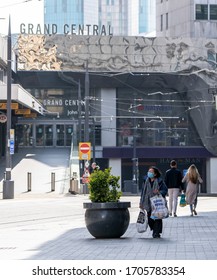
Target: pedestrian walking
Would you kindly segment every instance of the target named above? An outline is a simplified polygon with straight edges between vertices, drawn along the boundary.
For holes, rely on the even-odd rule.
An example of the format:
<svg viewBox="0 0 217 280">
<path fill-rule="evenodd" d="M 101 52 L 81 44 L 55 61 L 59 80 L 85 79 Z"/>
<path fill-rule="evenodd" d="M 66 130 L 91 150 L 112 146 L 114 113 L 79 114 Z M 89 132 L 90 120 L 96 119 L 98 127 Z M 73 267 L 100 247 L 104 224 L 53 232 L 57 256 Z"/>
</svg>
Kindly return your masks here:
<svg viewBox="0 0 217 280">
<path fill-rule="evenodd" d="M 99 164 L 98 166 L 96 162 L 93 162 L 90 168 L 90 174 L 94 172 L 95 170 L 99 170 L 100 169 Z"/>
<path fill-rule="evenodd" d="M 196 207 L 197 205 L 197 200 L 199 189 L 199 184 L 203 183 L 203 181 L 198 171 L 197 167 L 193 164 L 188 168 L 188 170 L 186 174 L 182 180 L 183 184 L 185 182 L 187 183 L 186 192 L 186 203 L 190 205 L 191 216 L 196 215 L 197 215 Z"/>
<path fill-rule="evenodd" d="M 177 168 L 177 162 L 174 160 L 173 159 L 170 163 L 170 169 L 166 171 L 165 178 L 165 184 L 166 184 L 168 189 L 169 203 L 169 214 L 171 217 L 173 213 L 174 217 L 177 217 L 177 211 L 178 197 L 179 193 L 183 190 L 182 175 L 181 171 L 178 169 Z"/>
<path fill-rule="evenodd" d="M 147 211 L 148 217 L 148 224 L 150 228 L 153 232 L 152 236 L 154 237 L 152 238 L 160 238 L 161 236 L 162 231 L 163 227 L 162 219 L 157 219 L 155 220 L 151 218 L 151 203 L 150 198 L 156 195 L 156 194 L 160 194 L 164 197 L 166 196 L 167 192 L 167 187 L 162 178 L 161 179 L 161 174 L 158 168 L 153 166 L 149 168 L 145 182 L 143 184 L 142 190 L 141 194 L 139 207 L 143 210 L 145 209 Z"/>
</svg>

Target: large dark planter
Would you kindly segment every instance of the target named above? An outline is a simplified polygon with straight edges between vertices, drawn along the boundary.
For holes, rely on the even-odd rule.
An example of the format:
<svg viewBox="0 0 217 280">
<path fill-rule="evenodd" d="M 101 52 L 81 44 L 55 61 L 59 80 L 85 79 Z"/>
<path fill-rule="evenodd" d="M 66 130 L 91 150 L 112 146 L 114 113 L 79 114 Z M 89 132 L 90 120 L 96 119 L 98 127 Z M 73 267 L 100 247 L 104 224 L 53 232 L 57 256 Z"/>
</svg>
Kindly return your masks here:
<svg viewBox="0 0 217 280">
<path fill-rule="evenodd" d="M 86 209 L 85 214 L 85 220 L 86 226 L 91 235 L 97 238 L 118 238 L 122 236 L 126 231 L 128 227 L 130 221 L 130 217 L 128 208 L 132 206 L 130 202 L 118 202 L 96 203 L 89 202 L 83 204 L 84 208 Z"/>
</svg>

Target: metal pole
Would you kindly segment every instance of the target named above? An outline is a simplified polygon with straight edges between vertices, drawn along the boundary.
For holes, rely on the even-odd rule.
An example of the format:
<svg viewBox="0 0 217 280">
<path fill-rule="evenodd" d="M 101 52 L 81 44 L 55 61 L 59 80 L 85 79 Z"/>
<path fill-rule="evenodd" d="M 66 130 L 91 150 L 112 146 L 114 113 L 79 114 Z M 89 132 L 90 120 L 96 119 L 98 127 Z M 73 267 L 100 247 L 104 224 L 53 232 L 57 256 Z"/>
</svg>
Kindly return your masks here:
<svg viewBox="0 0 217 280">
<path fill-rule="evenodd" d="M 79 79 L 78 88 L 78 142 L 83 142 L 82 141 L 82 135 L 81 130 L 82 132 L 81 121 L 81 88 L 80 81 Z M 82 161 L 79 160 L 79 181 L 82 176 L 82 170 L 83 172 L 82 165 Z M 79 143 L 78 144 L 79 147 Z M 81 184 L 81 181 L 80 182 Z"/>
<path fill-rule="evenodd" d="M 84 140 L 85 142 L 89 142 L 89 78 L 88 65 L 88 61 L 86 66 L 85 83 L 85 119 L 84 136 Z"/>
<path fill-rule="evenodd" d="M 138 193 L 138 183 L 137 172 L 138 164 L 138 160 L 136 156 L 136 94 L 134 94 L 133 109 L 133 116 L 134 114 L 133 123 L 133 160 L 133 188 L 136 184 L 136 193 Z"/>
<path fill-rule="evenodd" d="M 29 171 L 27 174 L 27 191 L 30 192 L 31 191 L 32 181 L 31 174 Z"/>
<path fill-rule="evenodd" d="M 55 174 L 53 171 L 51 174 L 51 191 L 55 191 Z"/>
<path fill-rule="evenodd" d="M 82 142 L 81 135 L 81 92 L 80 81 L 79 79 L 78 88 L 78 138 L 79 140 L 77 141 Z"/>
<path fill-rule="evenodd" d="M 95 116 L 93 119 L 93 162 L 97 161 L 96 160 L 95 156 L 96 152 L 96 144 L 95 129 Z"/>
<path fill-rule="evenodd" d="M 11 180 L 11 170 L 12 166 L 11 162 L 10 145 L 10 140 L 11 120 L 11 85 L 12 81 L 11 60 L 11 55 L 12 51 L 11 42 L 11 24 L 10 15 L 9 18 L 8 34 L 7 43 L 7 125 L 6 146 L 6 174 L 5 179 L 3 182 L 3 199 L 13 199 L 14 197 L 14 181 Z"/>
<path fill-rule="evenodd" d="M 132 158 L 133 162 L 133 180 L 135 183 L 136 179 L 136 164 L 135 166 L 136 160 L 136 133 L 135 128 L 136 124 L 135 115 L 135 97 L 134 99 L 133 112 L 134 116 L 133 121 L 133 160 Z"/>
</svg>

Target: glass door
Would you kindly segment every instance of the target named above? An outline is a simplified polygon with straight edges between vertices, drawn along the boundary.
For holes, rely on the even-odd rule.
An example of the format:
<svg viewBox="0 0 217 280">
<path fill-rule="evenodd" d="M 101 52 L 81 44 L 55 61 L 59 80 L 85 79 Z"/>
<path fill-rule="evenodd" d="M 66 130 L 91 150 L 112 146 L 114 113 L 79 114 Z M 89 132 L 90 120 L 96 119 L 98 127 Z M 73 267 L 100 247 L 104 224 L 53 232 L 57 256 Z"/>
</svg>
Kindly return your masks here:
<svg viewBox="0 0 217 280">
<path fill-rule="evenodd" d="M 64 125 L 62 124 L 58 125 L 56 125 L 56 145 L 59 146 L 64 146 L 65 144 L 64 138 L 65 132 Z"/>
<path fill-rule="evenodd" d="M 44 128 L 45 132 L 45 146 L 53 146 L 53 125 L 45 125 L 45 130 Z"/>
<path fill-rule="evenodd" d="M 17 124 L 16 127 L 15 135 L 17 144 L 20 148 L 22 146 L 27 147 L 32 146 L 34 145 L 33 140 L 33 128 L 32 124 Z"/>
<path fill-rule="evenodd" d="M 53 125 L 46 125 L 38 124 L 40 125 L 36 125 L 36 146 L 53 146 Z"/>
<path fill-rule="evenodd" d="M 44 146 L 44 125 L 40 124 L 38 125 L 36 125 L 36 146 Z"/>
<path fill-rule="evenodd" d="M 71 146 L 71 144 L 73 133 L 73 126 L 71 125 L 66 125 L 66 136 L 65 134 L 66 138 L 66 146 Z"/>
<path fill-rule="evenodd" d="M 23 125 L 17 125 L 17 129 L 19 129 L 20 133 L 18 133 L 19 137 L 19 146 L 25 146 L 48 147 L 55 147 L 53 146 L 62 147 L 70 147 L 73 135 L 73 124 L 50 124 L 46 123 L 48 124 L 36 124 L 32 125 L 28 124 Z"/>
</svg>

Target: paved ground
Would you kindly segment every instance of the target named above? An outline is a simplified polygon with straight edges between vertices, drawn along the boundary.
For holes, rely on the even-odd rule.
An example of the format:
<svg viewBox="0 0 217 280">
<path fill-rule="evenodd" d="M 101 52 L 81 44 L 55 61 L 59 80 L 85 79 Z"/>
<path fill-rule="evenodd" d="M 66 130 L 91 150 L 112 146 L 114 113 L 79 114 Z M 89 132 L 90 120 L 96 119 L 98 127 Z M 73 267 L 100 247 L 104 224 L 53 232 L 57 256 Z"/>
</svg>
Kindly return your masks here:
<svg viewBox="0 0 217 280">
<path fill-rule="evenodd" d="M 198 206 L 198 216 L 190 217 L 189 207 L 179 208 L 177 218 L 171 217 L 163 221 L 164 227 L 161 239 L 153 239 L 149 230 L 142 234 L 137 233 L 135 223 L 137 219 L 139 196 L 122 196 L 121 201 L 131 201 L 130 216 L 130 225 L 123 237 L 119 239 L 94 239 L 85 228 L 83 202 L 89 201 L 88 195 L 73 195 L 68 193 L 67 167 L 68 151 L 64 150 L 51 150 L 46 154 L 35 151 L 24 153 L 13 169 L 13 177 L 16 186 L 15 199 L 0 199 L 0 260 L 116 260 L 217 260 L 217 197 L 199 197 Z M 59 179 L 55 191 L 50 193 L 50 177 L 46 174 L 52 171 L 57 172 Z M 33 192 L 26 192 L 26 172 L 31 169 L 33 176 Z"/>
<path fill-rule="evenodd" d="M 137 233 L 135 223 L 138 212 L 138 203 L 139 197 L 135 196 L 126 197 L 122 197 L 122 201 L 131 201 L 132 205 L 130 209 L 130 214 L 131 220 L 129 228 L 123 237 L 119 239 L 94 239 L 85 228 L 83 202 L 88 200 L 88 195 L 63 195 L 47 194 L 40 197 L 34 197 L 30 194 L 26 194 L 13 200 L 0 200 L 0 207 L 1 218 L 0 225 L 0 260 L 7 260 L 97 260 L 104 259 L 112 260 L 116 259 L 121 260 L 160 260 L 217 260 L 217 197 L 200 197 L 198 205 L 198 216 L 190 217 L 188 208 L 179 208 L 178 218 L 170 217 L 164 221 L 164 229 L 161 239 L 153 239 L 149 230 L 145 233 L 141 234 Z"/>
</svg>

